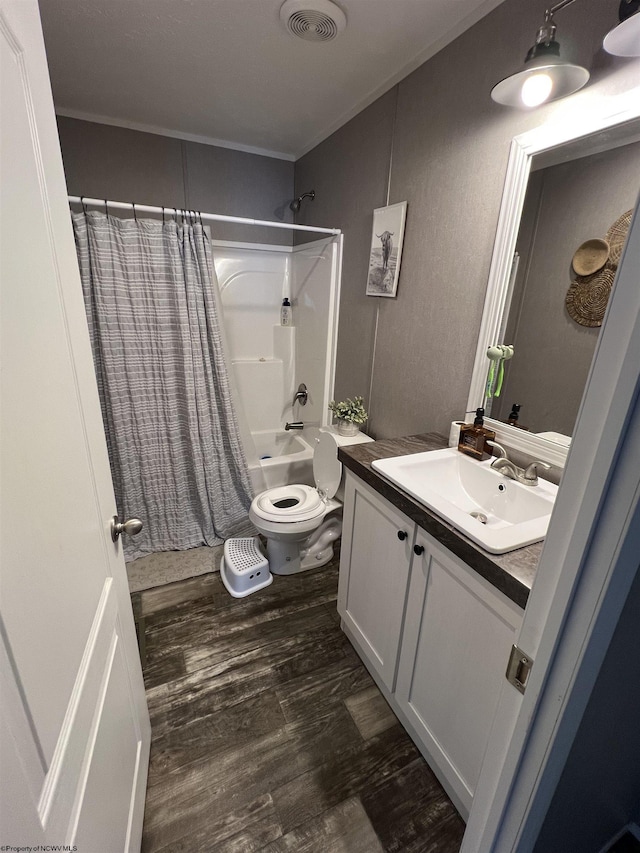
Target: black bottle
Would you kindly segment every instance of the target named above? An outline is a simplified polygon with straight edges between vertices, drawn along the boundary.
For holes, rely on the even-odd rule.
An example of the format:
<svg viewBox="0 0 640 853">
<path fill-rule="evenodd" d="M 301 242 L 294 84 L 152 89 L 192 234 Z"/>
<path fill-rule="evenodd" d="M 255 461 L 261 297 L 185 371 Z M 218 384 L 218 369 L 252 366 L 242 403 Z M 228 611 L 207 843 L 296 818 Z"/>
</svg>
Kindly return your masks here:
<svg viewBox="0 0 640 853">
<path fill-rule="evenodd" d="M 506 422 L 507 424 L 520 429 L 528 430 L 528 427 L 522 425 L 519 421 L 519 413 L 522 405 L 514 403 L 512 406 L 512 410 Z"/>
</svg>

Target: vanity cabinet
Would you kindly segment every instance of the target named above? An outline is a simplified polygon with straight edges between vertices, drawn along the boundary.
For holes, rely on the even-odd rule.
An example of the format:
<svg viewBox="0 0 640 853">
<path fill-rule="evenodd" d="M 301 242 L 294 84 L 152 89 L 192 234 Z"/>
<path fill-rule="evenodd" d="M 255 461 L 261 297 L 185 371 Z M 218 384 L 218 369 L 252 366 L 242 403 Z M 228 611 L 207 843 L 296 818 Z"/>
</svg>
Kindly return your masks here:
<svg viewBox="0 0 640 853">
<path fill-rule="evenodd" d="M 422 553 L 413 555 L 395 695 L 398 704 L 416 732 L 433 768 L 446 776 L 459 801 L 469 811 L 500 692 L 505 682 L 505 672 L 510 651 L 524 612 L 422 530 L 416 536 L 416 550 Z"/>
<path fill-rule="evenodd" d="M 409 570 L 415 536 L 415 525 L 394 507 L 363 484 L 357 487 L 355 478 L 348 475 L 345 490 L 338 602 L 339 612 L 352 637 L 357 639 L 358 649 L 370 668 L 389 691 L 394 691 L 408 582 Z"/>
<path fill-rule="evenodd" d="M 363 482 L 349 473 L 347 479 L 338 603 L 343 627 L 402 723 L 414 740 L 463 816 L 468 817 L 500 691 L 505 683 L 507 661 L 524 611 Z M 406 539 L 398 540 L 397 531 L 406 533 Z"/>
</svg>

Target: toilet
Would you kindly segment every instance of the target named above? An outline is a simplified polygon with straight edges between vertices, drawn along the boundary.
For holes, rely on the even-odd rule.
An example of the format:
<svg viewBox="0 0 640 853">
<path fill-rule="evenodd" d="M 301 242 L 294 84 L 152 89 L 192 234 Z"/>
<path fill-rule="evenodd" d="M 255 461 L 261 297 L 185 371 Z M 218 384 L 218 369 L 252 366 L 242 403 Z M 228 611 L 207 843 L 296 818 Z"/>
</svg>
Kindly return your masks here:
<svg viewBox="0 0 640 853">
<path fill-rule="evenodd" d="M 337 458 L 338 446 L 369 442 L 374 440 L 360 432 L 353 436 L 341 436 L 332 426 L 321 429 L 314 448 L 313 467 L 315 486 L 295 484 L 272 488 L 262 492 L 253 499 L 249 513 L 250 522 L 267 540 L 267 554 L 270 572 L 280 575 L 293 574 L 325 565 L 333 558 L 333 543 L 340 537 L 342 530 L 341 512 L 344 489 L 342 465 Z"/>
</svg>

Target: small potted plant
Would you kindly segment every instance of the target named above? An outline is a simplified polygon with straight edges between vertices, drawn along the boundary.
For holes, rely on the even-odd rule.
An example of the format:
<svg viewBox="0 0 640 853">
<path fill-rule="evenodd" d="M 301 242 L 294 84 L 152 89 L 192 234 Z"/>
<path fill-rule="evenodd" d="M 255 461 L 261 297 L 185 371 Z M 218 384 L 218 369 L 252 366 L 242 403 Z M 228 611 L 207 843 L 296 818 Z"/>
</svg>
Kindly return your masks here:
<svg viewBox="0 0 640 853">
<path fill-rule="evenodd" d="M 337 420 L 338 432 L 343 435 L 352 436 L 357 435 L 359 428 L 368 420 L 368 415 L 363 404 L 363 397 L 358 396 L 338 402 L 333 401 L 329 403 L 329 408 Z"/>
</svg>

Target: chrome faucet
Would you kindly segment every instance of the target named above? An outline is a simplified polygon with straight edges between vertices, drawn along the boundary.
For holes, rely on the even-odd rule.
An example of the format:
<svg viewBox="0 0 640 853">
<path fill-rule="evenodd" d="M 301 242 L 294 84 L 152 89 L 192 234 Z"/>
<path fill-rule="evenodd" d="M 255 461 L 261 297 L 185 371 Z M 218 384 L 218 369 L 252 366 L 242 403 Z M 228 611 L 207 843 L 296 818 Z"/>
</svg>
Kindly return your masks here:
<svg viewBox="0 0 640 853">
<path fill-rule="evenodd" d="M 300 383 L 296 392 L 293 399 L 292 405 L 298 402 L 303 406 L 307 404 L 308 398 L 308 391 L 307 387 L 305 383 Z"/>
<path fill-rule="evenodd" d="M 491 467 L 498 471 L 507 477 L 528 486 L 538 486 L 538 466 L 548 470 L 552 467 L 544 462 L 537 460 L 531 463 L 524 469 L 517 466 L 513 461 L 509 459 L 506 451 L 504 447 L 498 443 L 493 441 L 487 441 L 486 444 L 496 449 L 498 453 L 498 457 L 491 463 Z"/>
<path fill-rule="evenodd" d="M 296 430 L 303 430 L 304 426 L 303 422 L 290 422 L 292 423 L 287 422 L 285 425 L 285 431 Z"/>
</svg>

